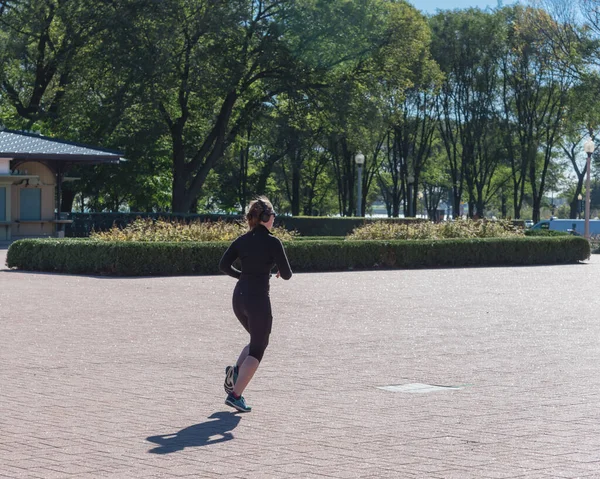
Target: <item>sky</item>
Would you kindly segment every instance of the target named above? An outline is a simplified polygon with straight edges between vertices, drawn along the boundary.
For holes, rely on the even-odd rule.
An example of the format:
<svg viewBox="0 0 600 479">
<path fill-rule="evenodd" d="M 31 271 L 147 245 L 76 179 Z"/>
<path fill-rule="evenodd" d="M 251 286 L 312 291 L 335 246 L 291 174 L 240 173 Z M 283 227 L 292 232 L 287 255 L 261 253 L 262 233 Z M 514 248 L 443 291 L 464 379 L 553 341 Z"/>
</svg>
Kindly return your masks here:
<svg viewBox="0 0 600 479">
<path fill-rule="evenodd" d="M 425 13 L 434 14 L 438 9 L 443 10 L 474 8 L 486 9 L 487 7 L 494 8 L 498 6 L 498 0 L 407 0 L 418 9 Z M 515 2 L 509 0 L 502 3 L 506 5 L 514 3 Z"/>
</svg>

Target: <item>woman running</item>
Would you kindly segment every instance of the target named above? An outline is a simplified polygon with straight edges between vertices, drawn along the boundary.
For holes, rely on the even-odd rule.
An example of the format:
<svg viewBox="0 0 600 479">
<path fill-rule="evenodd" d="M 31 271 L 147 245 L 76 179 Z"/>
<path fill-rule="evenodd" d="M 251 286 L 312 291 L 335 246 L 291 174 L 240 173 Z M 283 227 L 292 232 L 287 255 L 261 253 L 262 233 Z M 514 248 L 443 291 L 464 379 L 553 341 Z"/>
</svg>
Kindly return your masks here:
<svg viewBox="0 0 600 479">
<path fill-rule="evenodd" d="M 278 271 L 276 277 L 288 280 L 293 275 L 281 241 L 270 233 L 276 216 L 271 202 L 264 196 L 250 203 L 246 217 L 250 231 L 236 239 L 225 252 L 218 266 L 222 272 L 238 279 L 233 295 L 233 311 L 244 328 L 250 335 L 250 342 L 242 351 L 235 366 L 227 366 L 224 388 L 228 395 L 224 403 L 242 412 L 251 411 L 242 394 L 255 373 L 267 347 L 272 324 L 272 315 L 269 294 L 269 282 L 272 268 L 276 264 Z M 232 266 L 237 257 L 241 262 L 241 272 Z"/>
</svg>

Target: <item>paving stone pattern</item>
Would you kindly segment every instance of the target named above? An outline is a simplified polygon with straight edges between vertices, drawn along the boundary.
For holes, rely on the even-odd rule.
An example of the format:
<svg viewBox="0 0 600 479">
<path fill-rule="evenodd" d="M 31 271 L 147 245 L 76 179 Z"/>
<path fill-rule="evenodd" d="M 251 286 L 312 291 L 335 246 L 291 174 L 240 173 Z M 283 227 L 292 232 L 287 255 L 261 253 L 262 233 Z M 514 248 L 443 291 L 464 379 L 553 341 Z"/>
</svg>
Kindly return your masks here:
<svg viewBox="0 0 600 479">
<path fill-rule="evenodd" d="M 227 277 L 117 278 L 21 273 L 4 268 L 6 250 L 0 251 L 0 283 L 0 477 L 5 478 L 379 478 L 557 478 L 600 477 L 600 257 L 580 265 L 512 268 L 487 268 L 298 274 L 290 282 L 272 279 L 274 326 L 271 342 L 258 373 L 244 395 L 254 411 L 236 415 L 224 403 L 222 384 L 225 365 L 233 362 L 247 338 L 232 314 L 230 299 L 235 280 Z M 418 394 L 384 391 L 378 386 L 416 384 L 465 387 Z"/>
</svg>

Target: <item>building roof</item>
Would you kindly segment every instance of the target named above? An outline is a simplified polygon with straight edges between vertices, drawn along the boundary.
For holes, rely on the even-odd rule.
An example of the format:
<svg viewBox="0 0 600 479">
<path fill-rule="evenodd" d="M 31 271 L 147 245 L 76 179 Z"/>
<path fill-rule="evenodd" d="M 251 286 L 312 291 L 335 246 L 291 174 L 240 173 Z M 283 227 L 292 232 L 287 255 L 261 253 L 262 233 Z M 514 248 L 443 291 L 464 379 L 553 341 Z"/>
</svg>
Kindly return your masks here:
<svg viewBox="0 0 600 479">
<path fill-rule="evenodd" d="M 56 160 L 70 162 L 93 163 L 118 162 L 123 157 L 122 153 L 112 150 L 98 148 L 82 144 L 46 137 L 40 134 L 0 128 L 0 158 L 10 158 L 16 160 L 28 160 L 33 161 Z"/>
</svg>

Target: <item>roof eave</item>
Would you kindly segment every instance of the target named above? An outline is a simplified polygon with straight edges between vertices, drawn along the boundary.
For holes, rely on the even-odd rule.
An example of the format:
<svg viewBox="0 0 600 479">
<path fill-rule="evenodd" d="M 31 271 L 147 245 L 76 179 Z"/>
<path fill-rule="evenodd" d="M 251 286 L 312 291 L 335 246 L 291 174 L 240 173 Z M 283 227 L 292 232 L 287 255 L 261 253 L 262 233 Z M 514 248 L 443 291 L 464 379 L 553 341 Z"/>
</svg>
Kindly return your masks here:
<svg viewBox="0 0 600 479">
<path fill-rule="evenodd" d="M 35 133 L 24 131 L 5 128 L 0 128 L 0 132 L 3 132 L 24 137 L 28 137 L 47 142 L 52 143 L 83 148 L 94 151 L 98 151 L 107 155 L 111 156 L 123 157 L 123 152 L 105 148 L 101 148 L 82 143 L 58 139 L 51 137 L 47 137 L 39 133 Z"/>
<path fill-rule="evenodd" d="M 13 160 L 26 161 L 56 161 L 65 162 L 90 163 L 119 163 L 122 157 L 110 155 L 76 155 L 54 154 L 45 154 L 33 153 L 29 154 L 12 152 L 0 152 L 0 158 L 9 158 Z"/>
</svg>

